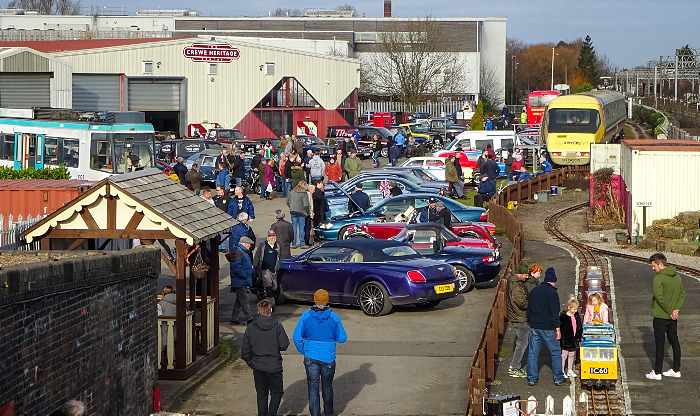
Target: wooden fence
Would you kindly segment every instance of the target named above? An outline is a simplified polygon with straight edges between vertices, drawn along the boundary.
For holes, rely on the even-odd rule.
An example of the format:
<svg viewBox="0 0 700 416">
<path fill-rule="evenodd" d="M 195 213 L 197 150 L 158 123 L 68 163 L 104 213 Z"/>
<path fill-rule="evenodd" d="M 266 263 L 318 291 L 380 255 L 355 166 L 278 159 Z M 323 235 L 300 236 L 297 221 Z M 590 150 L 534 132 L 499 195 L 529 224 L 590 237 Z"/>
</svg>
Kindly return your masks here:
<svg viewBox="0 0 700 416">
<path fill-rule="evenodd" d="M 468 381 L 468 392 L 467 415 L 480 415 L 484 413 L 483 403 L 487 393 L 486 382 L 492 382 L 495 378 L 495 364 L 498 357 L 500 341 L 505 329 L 507 276 L 516 266 L 524 256 L 524 248 L 523 225 L 507 207 L 509 202 L 515 202 L 530 199 L 539 191 L 549 191 L 552 185 L 561 185 L 566 178 L 579 179 L 589 176 L 589 166 L 585 166 L 570 166 L 554 170 L 546 174 L 521 182 L 511 184 L 489 201 L 489 221 L 501 228 L 505 229 L 507 237 L 513 244 L 513 249 L 502 277 L 497 286 L 497 291 L 486 321 L 485 328 L 475 353 Z"/>
</svg>

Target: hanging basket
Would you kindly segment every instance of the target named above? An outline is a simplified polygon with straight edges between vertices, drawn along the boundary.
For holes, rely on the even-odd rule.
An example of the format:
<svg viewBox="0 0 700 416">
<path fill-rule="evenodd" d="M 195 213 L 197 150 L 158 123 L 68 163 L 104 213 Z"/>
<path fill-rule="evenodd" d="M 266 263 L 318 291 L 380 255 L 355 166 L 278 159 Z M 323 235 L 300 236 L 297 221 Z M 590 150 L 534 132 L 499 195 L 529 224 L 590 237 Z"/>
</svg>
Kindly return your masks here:
<svg viewBox="0 0 700 416">
<path fill-rule="evenodd" d="M 194 269 L 194 267 L 191 271 L 192 275 L 197 279 L 201 279 L 206 277 L 208 272 L 208 268 L 204 269 Z"/>
</svg>

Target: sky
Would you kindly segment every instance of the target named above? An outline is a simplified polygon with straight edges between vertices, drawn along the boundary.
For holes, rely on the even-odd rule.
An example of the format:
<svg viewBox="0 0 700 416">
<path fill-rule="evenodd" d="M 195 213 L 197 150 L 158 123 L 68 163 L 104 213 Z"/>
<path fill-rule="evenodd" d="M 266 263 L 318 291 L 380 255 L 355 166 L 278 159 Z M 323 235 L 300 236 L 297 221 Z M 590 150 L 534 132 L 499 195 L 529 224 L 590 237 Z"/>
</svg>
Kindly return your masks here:
<svg viewBox="0 0 700 416">
<path fill-rule="evenodd" d="M 693 48 L 700 48 L 700 3 L 696 0 L 606 0 L 573 1 L 569 0 L 480 0 L 444 0 L 435 2 L 428 0 L 392 0 L 392 16 L 409 17 L 507 17 L 507 36 L 529 44 L 568 42 L 590 35 L 596 52 L 607 56 L 611 64 L 619 69 L 646 66 L 648 61 L 658 60 L 660 56 L 672 56 L 676 49 L 688 44 Z M 151 0 L 146 7 L 168 9 L 195 9 L 203 15 L 228 16 L 266 16 L 278 7 L 295 9 L 316 8 L 332 8 L 345 3 L 353 5 L 360 16 L 383 17 L 383 0 L 268 0 L 244 1 L 200 0 L 196 2 L 189 0 Z M 102 0 L 101 5 L 126 7 L 128 13 L 145 6 L 140 0 Z"/>
</svg>

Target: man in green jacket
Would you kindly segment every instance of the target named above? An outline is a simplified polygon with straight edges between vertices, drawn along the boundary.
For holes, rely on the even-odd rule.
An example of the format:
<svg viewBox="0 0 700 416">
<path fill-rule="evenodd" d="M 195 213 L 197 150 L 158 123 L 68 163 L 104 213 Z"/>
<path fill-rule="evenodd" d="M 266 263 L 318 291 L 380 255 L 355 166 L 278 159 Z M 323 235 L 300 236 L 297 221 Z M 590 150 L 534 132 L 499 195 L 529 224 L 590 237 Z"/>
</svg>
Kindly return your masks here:
<svg viewBox="0 0 700 416">
<path fill-rule="evenodd" d="M 347 158 L 345 162 L 345 170 L 347 171 L 348 179 L 352 178 L 358 175 L 358 174 L 362 169 L 362 161 L 358 158 L 355 150 L 351 150 L 350 157 Z"/>
<path fill-rule="evenodd" d="M 528 279 L 529 275 L 529 269 L 528 265 L 525 261 L 521 261 L 517 266 L 514 271 L 509 274 L 506 295 L 507 316 L 509 323 L 515 334 L 515 345 L 511 362 L 508 373 L 510 377 L 523 378 L 527 376 L 522 362 L 529 343 L 529 326 L 527 322 L 527 313 L 529 290 L 525 283 Z"/>
<path fill-rule="evenodd" d="M 656 273 L 653 280 L 653 293 L 651 313 L 653 318 L 653 328 L 656 347 L 654 369 L 646 375 L 646 379 L 661 380 L 663 376 L 681 378 L 680 368 L 681 350 L 677 332 L 677 322 L 680 309 L 684 306 L 685 294 L 681 276 L 676 273 L 676 268 L 668 265 L 665 255 L 661 253 L 655 253 L 649 259 L 652 268 Z M 672 348 L 673 354 L 673 364 L 671 369 L 662 373 L 665 345 L 665 336 L 667 337 Z"/>
</svg>

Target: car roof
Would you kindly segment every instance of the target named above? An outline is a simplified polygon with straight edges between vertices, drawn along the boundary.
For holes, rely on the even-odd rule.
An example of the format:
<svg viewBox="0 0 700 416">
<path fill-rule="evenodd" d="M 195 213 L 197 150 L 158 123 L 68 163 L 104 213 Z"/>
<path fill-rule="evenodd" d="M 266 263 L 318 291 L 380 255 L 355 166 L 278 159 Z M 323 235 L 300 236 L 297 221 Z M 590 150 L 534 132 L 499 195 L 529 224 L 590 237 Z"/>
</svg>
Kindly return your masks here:
<svg viewBox="0 0 700 416">
<path fill-rule="evenodd" d="M 404 172 L 389 171 L 381 169 L 372 169 L 370 170 L 364 170 L 359 173 L 358 176 L 376 176 L 389 175 L 393 177 L 402 177 L 408 179 L 409 174 Z"/>
<path fill-rule="evenodd" d="M 381 250 L 388 248 L 401 247 L 405 247 L 413 251 L 415 251 L 409 244 L 393 240 L 373 239 L 343 239 L 324 243 L 319 247 L 340 247 L 353 249 L 358 251 L 365 255 L 365 261 L 377 262 L 378 261 L 393 261 L 410 259 L 423 258 L 421 254 L 397 257 L 393 257 L 386 254 Z"/>
</svg>

